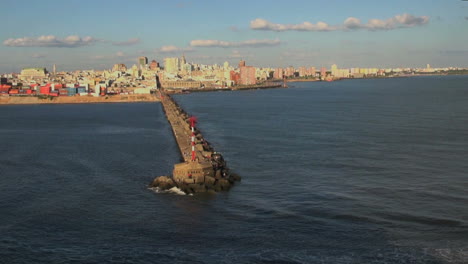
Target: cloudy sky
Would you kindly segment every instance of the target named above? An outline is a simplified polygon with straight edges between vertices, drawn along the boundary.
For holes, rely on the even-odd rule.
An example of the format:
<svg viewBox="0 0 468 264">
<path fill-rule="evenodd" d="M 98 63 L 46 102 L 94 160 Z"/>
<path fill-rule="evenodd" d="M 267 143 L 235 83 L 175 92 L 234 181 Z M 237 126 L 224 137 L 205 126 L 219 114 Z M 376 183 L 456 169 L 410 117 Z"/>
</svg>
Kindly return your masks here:
<svg viewBox="0 0 468 264">
<path fill-rule="evenodd" d="M 279 1 L 275 0 L 145 0 L 124 1 L 116 0 L 2 0 L 2 26 L 0 30 L 0 72 L 18 72 L 24 67 L 44 67 L 51 69 L 54 62 L 59 70 L 94 69 L 107 69 L 116 63 L 135 64 L 137 56 L 144 56 L 161 62 L 166 57 L 185 55 L 188 61 L 207 64 L 229 62 L 234 65 L 241 59 L 245 59 L 248 65 L 263 67 L 307 66 L 326 67 L 336 63 L 340 67 L 423 67 L 428 63 L 435 67 L 454 66 L 468 67 L 468 1 L 456 0 L 394 0 L 390 1 L 360 0 L 330 0 L 326 1 L 302 0 Z"/>
</svg>

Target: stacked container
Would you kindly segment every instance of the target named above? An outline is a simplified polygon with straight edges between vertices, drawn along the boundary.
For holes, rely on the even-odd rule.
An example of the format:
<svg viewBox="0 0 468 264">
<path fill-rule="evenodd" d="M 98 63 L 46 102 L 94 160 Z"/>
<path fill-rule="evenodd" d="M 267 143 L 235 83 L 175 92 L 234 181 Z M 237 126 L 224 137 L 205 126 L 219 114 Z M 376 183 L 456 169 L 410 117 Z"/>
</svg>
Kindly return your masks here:
<svg viewBox="0 0 468 264">
<path fill-rule="evenodd" d="M 47 86 L 41 86 L 40 89 L 40 94 L 46 94 L 46 95 L 50 94 L 51 89 L 50 85 L 45 85 Z"/>
<path fill-rule="evenodd" d="M 77 89 L 73 87 L 74 88 L 68 87 L 67 88 L 68 96 L 75 96 L 77 92 Z"/>
</svg>

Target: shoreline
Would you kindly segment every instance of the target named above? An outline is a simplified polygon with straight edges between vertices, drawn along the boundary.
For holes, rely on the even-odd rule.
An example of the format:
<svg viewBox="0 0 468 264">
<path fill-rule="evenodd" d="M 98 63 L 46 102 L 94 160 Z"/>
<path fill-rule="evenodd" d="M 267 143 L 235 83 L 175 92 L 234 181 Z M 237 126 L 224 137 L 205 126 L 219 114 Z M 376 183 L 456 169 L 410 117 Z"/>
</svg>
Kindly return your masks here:
<svg viewBox="0 0 468 264">
<path fill-rule="evenodd" d="M 149 94 L 141 94 L 137 95 L 116 95 L 101 97 L 86 96 L 60 97 L 52 97 L 41 99 L 35 96 L 0 96 L 0 105 L 22 105 L 45 104 L 84 104 L 107 103 L 125 103 L 148 102 L 160 102 L 160 100 L 157 96 Z"/>
<path fill-rule="evenodd" d="M 0 106 L 5 105 L 23 105 L 46 104 L 85 104 L 108 103 L 128 103 L 151 102 L 162 102 L 155 94 L 132 94 L 130 95 L 112 95 L 96 97 L 92 96 L 74 96 L 70 97 L 64 96 L 60 97 L 51 97 L 42 99 L 36 96 L 0 96 Z M 205 92 L 215 92 L 238 91 L 249 90 L 285 88 L 282 83 L 276 82 L 265 84 L 241 86 L 237 86 L 229 88 L 191 89 L 181 89 L 173 90 L 165 88 L 166 93 L 171 94 L 181 94 Z M 420 74 L 416 75 L 403 75 L 387 77 L 361 78 L 345 78 L 333 80 L 333 82 L 338 81 L 376 79 L 384 79 L 405 78 L 431 76 L 468 76 L 468 74 Z M 310 79 L 286 79 L 286 83 L 303 82 L 323 82 L 325 81 Z"/>
</svg>

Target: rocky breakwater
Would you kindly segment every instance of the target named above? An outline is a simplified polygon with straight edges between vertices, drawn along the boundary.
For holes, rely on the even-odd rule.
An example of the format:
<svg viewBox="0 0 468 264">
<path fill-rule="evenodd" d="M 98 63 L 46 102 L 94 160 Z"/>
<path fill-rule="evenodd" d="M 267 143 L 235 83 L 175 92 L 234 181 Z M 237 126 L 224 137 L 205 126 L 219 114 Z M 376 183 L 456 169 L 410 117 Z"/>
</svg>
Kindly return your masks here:
<svg viewBox="0 0 468 264">
<path fill-rule="evenodd" d="M 210 192 L 214 193 L 228 190 L 233 186 L 236 181 L 240 181 L 241 177 L 230 171 L 225 160 L 221 154 L 215 151 L 208 141 L 203 136 L 199 130 L 195 127 L 196 119 L 188 115 L 170 96 L 161 94 L 161 102 L 166 116 L 171 126 L 182 157 L 182 162 L 174 165 L 172 177 L 166 176 L 157 177 L 150 185 L 150 187 L 161 191 L 174 190 L 181 191 L 186 194 Z"/>
</svg>

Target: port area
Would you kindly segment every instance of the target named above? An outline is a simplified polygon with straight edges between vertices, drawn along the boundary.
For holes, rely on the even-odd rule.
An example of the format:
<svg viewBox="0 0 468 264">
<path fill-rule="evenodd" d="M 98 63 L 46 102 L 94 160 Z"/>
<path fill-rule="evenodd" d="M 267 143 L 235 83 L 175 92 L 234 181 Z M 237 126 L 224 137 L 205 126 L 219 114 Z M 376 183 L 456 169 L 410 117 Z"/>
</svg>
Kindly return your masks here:
<svg viewBox="0 0 468 264">
<path fill-rule="evenodd" d="M 189 116 L 175 101 L 170 95 L 160 92 L 159 96 L 167 119 L 170 124 L 181 154 L 181 163 L 175 164 L 173 169 L 172 176 L 161 176 L 154 179 L 150 187 L 160 191 L 166 191 L 177 188 L 186 194 L 201 193 L 214 193 L 229 190 L 234 184 L 242 178 L 236 174 L 231 172 L 221 153 L 215 151 L 214 149 L 195 126 L 196 121 L 194 117 Z"/>
</svg>

